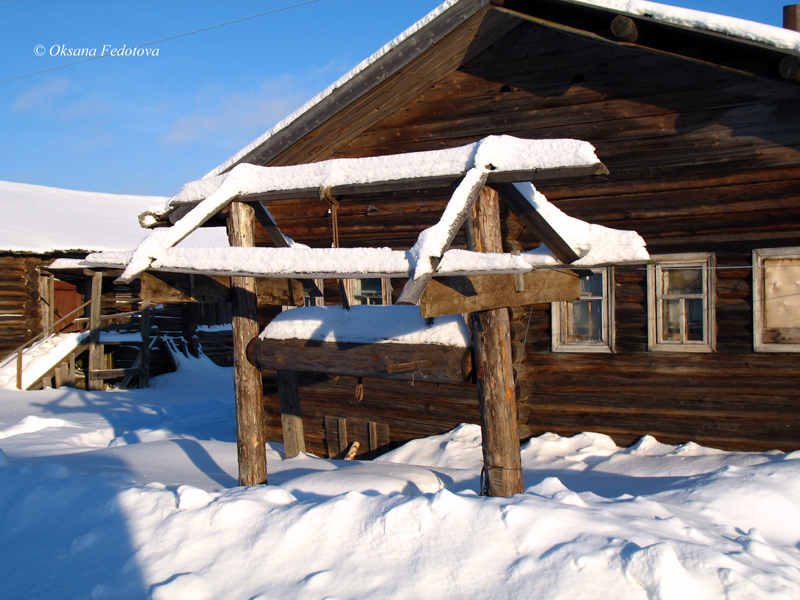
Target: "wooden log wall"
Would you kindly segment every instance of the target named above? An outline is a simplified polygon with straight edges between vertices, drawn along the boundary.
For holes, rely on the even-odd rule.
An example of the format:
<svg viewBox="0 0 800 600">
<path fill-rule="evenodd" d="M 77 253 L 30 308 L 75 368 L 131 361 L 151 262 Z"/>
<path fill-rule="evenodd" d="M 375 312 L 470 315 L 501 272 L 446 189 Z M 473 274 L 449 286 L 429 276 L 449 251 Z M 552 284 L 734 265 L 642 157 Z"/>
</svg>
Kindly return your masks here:
<svg viewBox="0 0 800 600">
<path fill-rule="evenodd" d="M 41 332 L 41 317 L 39 283 L 39 270 L 40 260 L 34 257 L 0 256 L 0 359 Z"/>
<path fill-rule="evenodd" d="M 316 159 L 376 155 L 454 147 L 495 133 L 528 138 L 576 138 L 591 142 L 610 171 L 608 176 L 550 183 L 539 188 L 566 213 L 585 220 L 642 234 L 651 253 L 714 252 L 717 259 L 717 351 L 708 355 L 647 352 L 646 274 L 640 267 L 616 270 L 616 354 L 552 354 L 549 304 L 512 311 L 514 366 L 522 359 L 519 393 L 519 420 L 522 438 L 552 430 L 565 436 L 589 429 L 611 435 L 621 445 L 649 433 L 668 443 L 693 441 L 722 448 L 794 450 L 800 448 L 800 379 L 797 355 L 753 353 L 750 253 L 754 248 L 800 246 L 800 87 L 793 82 L 781 83 L 665 54 L 606 44 L 521 21 L 518 27 L 405 104 Z M 325 453 L 323 418 L 327 415 L 390 423 L 392 443 L 444 431 L 462 421 L 478 423 L 474 388 L 367 381 L 364 402 L 353 401 L 354 381 L 324 377 L 300 379 L 308 448 Z M 449 195 L 425 192 L 340 199 L 339 222 L 341 246 L 373 245 L 409 248 L 420 231 L 436 221 Z M 330 246 L 330 220 L 325 203 L 310 199 L 269 204 L 270 210 L 286 234 L 311 246 Z M 506 250 L 530 249 L 539 243 L 511 217 L 505 222 Z M 277 393 L 268 391 L 266 404 L 270 439 L 278 439 Z M 463 237 L 453 247 L 463 247 Z"/>
</svg>

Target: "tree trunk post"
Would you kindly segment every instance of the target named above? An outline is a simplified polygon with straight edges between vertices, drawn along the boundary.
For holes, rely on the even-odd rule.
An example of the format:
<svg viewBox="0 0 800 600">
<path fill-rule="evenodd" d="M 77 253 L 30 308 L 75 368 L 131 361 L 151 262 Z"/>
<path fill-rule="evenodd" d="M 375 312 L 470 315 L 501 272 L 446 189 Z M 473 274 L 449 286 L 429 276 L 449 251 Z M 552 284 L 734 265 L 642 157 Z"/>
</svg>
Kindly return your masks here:
<svg viewBox="0 0 800 600">
<path fill-rule="evenodd" d="M 103 274 L 100 270 L 93 273 L 91 283 L 91 298 L 89 322 L 90 333 L 89 336 L 89 356 L 86 389 L 95 391 L 103 389 L 104 383 L 102 379 L 95 379 L 92 374 L 104 368 L 103 362 L 104 352 L 103 346 L 100 342 L 100 335 L 102 300 L 102 286 Z"/>
<path fill-rule="evenodd" d="M 484 464 L 485 492 L 491 496 L 510 496 L 524 492 L 518 431 L 513 372 L 511 360 L 511 341 L 508 309 L 502 308 L 472 313 L 473 341 L 476 357 L 477 384 L 480 408 Z M 481 252 L 503 252 L 499 210 L 499 195 L 490 188 L 484 188 L 474 206 L 467 222 L 467 246 L 469 250 Z"/>
<path fill-rule="evenodd" d="M 234 342 L 234 379 L 236 402 L 237 447 L 239 470 L 239 485 L 246 486 L 265 484 L 267 480 L 267 468 L 262 403 L 262 380 L 260 370 L 249 362 L 246 355 L 247 344 L 259 334 L 256 287 L 256 280 L 252 277 L 231 277 L 232 323 Z M 242 202 L 235 201 L 230 204 L 230 215 L 228 221 L 229 242 L 232 247 L 255 247 L 254 214 L 253 208 Z"/>
</svg>

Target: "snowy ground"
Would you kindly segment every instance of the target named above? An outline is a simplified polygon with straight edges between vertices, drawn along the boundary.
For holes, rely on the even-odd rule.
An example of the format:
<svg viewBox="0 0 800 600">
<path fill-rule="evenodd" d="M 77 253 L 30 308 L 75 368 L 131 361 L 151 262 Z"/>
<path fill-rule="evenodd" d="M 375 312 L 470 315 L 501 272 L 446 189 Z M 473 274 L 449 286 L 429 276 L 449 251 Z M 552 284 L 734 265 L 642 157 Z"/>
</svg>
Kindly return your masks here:
<svg viewBox="0 0 800 600">
<path fill-rule="evenodd" d="M 507 500 L 477 496 L 480 462 L 479 429 L 467 424 L 445 435 L 413 442 L 372 463 L 329 461 L 308 456 L 282 461 L 280 444 L 269 445 L 269 486 L 237 489 L 231 372 L 202 359 L 183 359 L 179 372 L 156 378 L 148 391 L 89 392 L 67 389 L 32 392 L 0 391 L 0 598 L 120 599 L 427 598 L 579 598 L 630 599 L 800 598 L 800 453 L 726 453 L 689 444 L 674 448 L 644 437 L 635 448 L 619 449 L 607 437 L 587 432 L 569 439 L 546 434 L 523 447 L 527 493 Z"/>
</svg>

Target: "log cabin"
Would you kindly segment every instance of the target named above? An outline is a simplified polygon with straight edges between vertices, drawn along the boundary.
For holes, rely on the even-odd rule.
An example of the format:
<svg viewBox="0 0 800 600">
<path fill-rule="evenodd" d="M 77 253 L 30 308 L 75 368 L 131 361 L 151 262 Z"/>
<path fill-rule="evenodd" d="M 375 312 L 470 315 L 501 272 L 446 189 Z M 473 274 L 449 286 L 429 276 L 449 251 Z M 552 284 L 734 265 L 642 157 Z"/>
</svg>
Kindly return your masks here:
<svg viewBox="0 0 800 600">
<path fill-rule="evenodd" d="M 642 234 L 651 258 L 640 263 L 581 271 L 580 299 L 508 307 L 518 429 L 521 440 L 547 432 L 569 435 L 588 430 L 607 434 L 622 446 L 649 434 L 666 443 L 694 442 L 723 449 L 792 451 L 800 448 L 800 189 L 800 33 L 796 33 L 798 6 L 786 7 L 784 29 L 636 0 L 450 0 L 208 175 L 210 180 L 240 165 L 283 166 L 459 147 L 489 135 L 508 134 L 527 139 L 575 139 L 591 142 L 609 173 L 547 179 L 536 185 L 562 212 L 585 221 Z M 297 379 L 307 451 L 333 457 L 359 439 L 365 456 L 481 418 L 474 383 L 400 381 L 308 372 Z M 356 247 L 410 248 L 422 230 L 436 223 L 452 191 L 420 186 L 414 189 L 319 195 L 263 200 L 284 234 L 311 247 Z M 405 283 L 402 279 L 369 278 L 338 285 L 332 280 L 318 282 L 324 295 L 305 297 L 306 304 L 379 304 L 396 302 Z M 543 240 L 501 201 L 502 245 L 505 252 L 535 249 Z M 263 415 L 267 440 L 283 440 L 278 375 L 264 371 Z M 181 215 L 180 205 L 175 211 L 144 216 L 148 226 L 169 225 Z M 254 245 L 274 246 L 274 237 L 266 228 L 256 229 Z M 265 326 L 280 309 L 261 307 L 258 320 Z M 458 232 L 452 247 L 467 248 L 466 234 Z M 223 209 L 209 223 L 229 217 Z"/>
<path fill-rule="evenodd" d="M 0 210 L 4 216 L 0 230 L 0 359 L 5 360 L 8 355 L 53 326 L 56 332 L 75 332 L 88 315 L 89 310 L 78 310 L 91 296 L 92 274 L 79 267 L 66 269 L 90 252 L 106 250 L 124 250 L 139 243 L 145 234 L 136 224 L 136 216 L 150 206 L 163 202 L 167 198 L 77 191 L 20 183 L 0 182 Z M 155 312 L 153 324 L 161 333 L 176 339 L 186 338 L 191 342 L 198 326 L 230 322 L 230 311 L 227 305 L 206 304 L 200 311 L 195 305 L 168 305 Z M 124 313 L 138 308 L 140 301 L 140 281 L 127 285 L 114 284 L 109 274 L 101 280 L 102 313 L 107 315 Z M 230 365 L 230 337 L 211 333 L 206 337 L 202 326 L 196 343 L 208 345 L 209 354 Z M 123 344 L 107 344 L 104 362 L 109 367 L 130 365 L 140 349 L 127 342 Z M 150 367 L 153 375 L 172 370 L 173 364 L 165 350 L 157 346 L 153 348 Z M 200 234 L 200 245 L 226 243 L 224 236 L 210 230 Z M 48 376 L 46 385 L 61 383 L 61 376 Z M 86 365 L 86 357 L 78 355 L 77 361 Z M 77 377 L 81 385 L 85 385 L 79 370 Z"/>
</svg>

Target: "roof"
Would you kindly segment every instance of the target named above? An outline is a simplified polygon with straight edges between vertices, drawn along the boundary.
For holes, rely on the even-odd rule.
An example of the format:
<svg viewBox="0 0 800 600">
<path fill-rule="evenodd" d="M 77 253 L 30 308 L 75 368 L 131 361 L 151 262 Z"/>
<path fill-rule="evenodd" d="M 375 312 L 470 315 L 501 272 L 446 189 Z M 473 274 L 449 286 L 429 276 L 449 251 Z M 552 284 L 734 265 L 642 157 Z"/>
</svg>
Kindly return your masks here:
<svg viewBox="0 0 800 600">
<path fill-rule="evenodd" d="M 482 35 L 480 43 L 487 47 L 505 33 L 499 25 L 493 35 L 482 32 L 493 28 L 467 27 L 471 21 L 481 20 L 493 13 L 501 13 L 524 19 L 532 17 L 534 11 L 547 11 L 554 7 L 564 9 L 598 11 L 635 18 L 638 22 L 670 28 L 705 37 L 712 41 L 725 41 L 755 50 L 765 50 L 778 55 L 800 56 L 800 32 L 730 17 L 641 0 L 499 0 L 448 0 L 342 77 L 303 106 L 205 176 L 218 176 L 241 162 L 267 165 L 293 143 L 323 123 L 334 114 L 366 94 L 452 33 L 462 30 L 473 33 L 473 37 L 455 48 L 463 52 Z M 570 33 L 595 35 L 569 27 Z M 548 24 L 548 18 L 535 17 L 538 23 Z M 611 39 L 612 44 L 620 41 Z M 291 162 L 311 162 L 305 160 Z"/>
<path fill-rule="evenodd" d="M 129 249 L 138 245 L 150 232 L 138 226 L 137 215 L 154 204 L 165 201 L 164 197 L 130 195 L 77 191 L 29 184 L 0 181 L 0 251 L 18 253 L 50 254 L 61 253 L 85 253 L 97 251 Z M 224 233 L 214 229 L 196 233 L 190 245 L 216 246 L 228 245 Z"/>
</svg>

